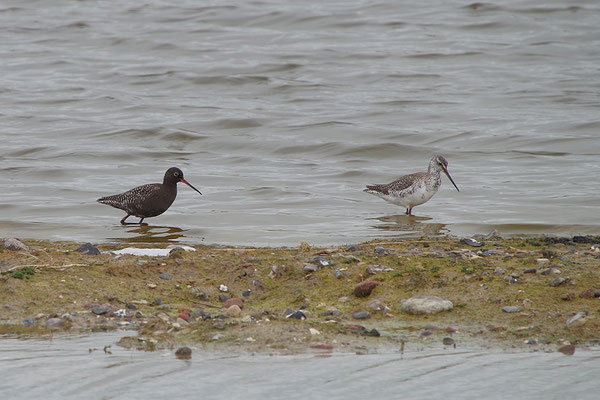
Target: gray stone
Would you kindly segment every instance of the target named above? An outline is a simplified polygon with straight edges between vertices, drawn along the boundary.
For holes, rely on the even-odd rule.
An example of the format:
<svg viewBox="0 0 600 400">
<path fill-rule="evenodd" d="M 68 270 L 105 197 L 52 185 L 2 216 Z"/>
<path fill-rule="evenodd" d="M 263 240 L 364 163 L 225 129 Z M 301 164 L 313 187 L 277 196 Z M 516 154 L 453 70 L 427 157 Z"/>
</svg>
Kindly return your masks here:
<svg viewBox="0 0 600 400">
<path fill-rule="evenodd" d="M 100 253 L 99 249 L 95 247 L 90 243 L 85 243 L 85 244 L 79 247 L 76 251 L 82 254 L 89 255 L 99 255 Z"/>
<path fill-rule="evenodd" d="M 23 320 L 23 326 L 28 327 L 33 327 L 35 323 L 35 322 L 33 318 L 28 318 Z"/>
<path fill-rule="evenodd" d="M 300 310 L 296 311 L 294 311 L 286 316 L 286 318 L 291 318 L 301 320 L 305 320 L 306 318 L 306 316 L 304 312 Z"/>
<path fill-rule="evenodd" d="M 566 324 L 569 325 L 574 322 L 588 315 L 588 312 L 586 311 L 582 311 L 584 312 L 579 312 L 577 313 L 572 317 L 566 321 Z"/>
<path fill-rule="evenodd" d="M 442 342 L 443 344 L 448 346 L 455 345 L 455 340 L 452 338 L 448 337 L 444 337 L 442 340 Z"/>
<path fill-rule="evenodd" d="M 553 278 L 549 283 L 551 287 L 557 287 L 566 282 L 567 281 L 565 278 L 557 277 L 558 278 Z"/>
<path fill-rule="evenodd" d="M 8 238 L 4 240 L 4 249 L 14 251 L 30 251 L 29 247 L 22 243 L 22 242 L 15 238 Z"/>
<path fill-rule="evenodd" d="M 339 270 L 337 268 L 334 272 L 334 277 L 337 279 L 341 279 L 343 277 L 343 273 Z"/>
<path fill-rule="evenodd" d="M 453 306 L 452 302 L 437 296 L 416 296 L 403 301 L 402 302 L 401 311 L 411 314 L 433 314 L 445 311 L 451 310 Z"/>
<path fill-rule="evenodd" d="M 367 267 L 367 273 L 371 275 L 374 275 L 378 273 L 385 272 L 394 271 L 394 269 L 392 268 L 386 267 L 379 265 L 371 265 Z"/>
<path fill-rule="evenodd" d="M 170 280 L 170 274 L 168 273 L 162 273 L 159 275 L 160 279 L 166 280 Z"/>
<path fill-rule="evenodd" d="M 59 330 L 64 328 L 65 326 L 65 322 L 63 319 L 59 318 L 51 318 L 46 321 L 46 328 L 50 330 Z"/>
<path fill-rule="evenodd" d="M 192 351 L 189 347 L 185 346 L 186 347 L 182 347 L 176 350 L 175 354 L 178 359 L 191 359 Z"/>
<path fill-rule="evenodd" d="M 378 246 L 374 248 L 374 252 L 381 255 L 386 255 L 390 254 L 390 251 L 384 247 Z"/>
<path fill-rule="evenodd" d="M 476 247 L 480 247 L 484 245 L 486 243 L 482 241 L 481 242 L 471 238 L 465 238 L 461 240 L 461 242 L 470 246 Z"/>
<path fill-rule="evenodd" d="M 502 308 L 502 311 L 508 313 L 515 313 L 523 311 L 521 310 L 523 309 L 519 306 L 506 306 Z"/>
<path fill-rule="evenodd" d="M 371 318 L 371 316 L 369 312 L 365 311 L 357 311 L 353 313 L 352 316 L 355 319 L 367 319 Z"/>
<path fill-rule="evenodd" d="M 356 245 L 349 245 L 344 248 L 344 251 L 351 252 L 357 251 L 358 249 Z"/>
<path fill-rule="evenodd" d="M 328 266 L 332 264 L 324 257 L 320 256 L 319 256 L 313 260 L 313 262 L 321 266 Z"/>
<path fill-rule="evenodd" d="M 197 287 L 193 287 L 189 289 L 189 293 L 196 298 L 203 301 L 209 301 L 209 299 L 208 297 L 201 288 Z"/>
<path fill-rule="evenodd" d="M 215 334 L 210 340 L 211 341 L 217 341 L 222 339 L 226 336 L 223 335 L 225 334 L 219 333 Z"/>
<path fill-rule="evenodd" d="M 102 315 L 107 313 L 108 311 L 109 310 L 105 307 L 99 306 L 101 307 L 93 307 L 91 312 L 97 315 Z"/>
<path fill-rule="evenodd" d="M 249 297 L 251 294 L 252 292 L 249 288 L 247 291 L 246 289 L 243 293 L 242 291 L 242 296 L 245 297 Z"/>
<path fill-rule="evenodd" d="M 307 272 L 316 272 L 320 270 L 320 267 L 314 264 L 312 264 L 308 263 L 310 264 L 305 264 L 305 266 L 303 268 L 304 271 Z"/>
</svg>

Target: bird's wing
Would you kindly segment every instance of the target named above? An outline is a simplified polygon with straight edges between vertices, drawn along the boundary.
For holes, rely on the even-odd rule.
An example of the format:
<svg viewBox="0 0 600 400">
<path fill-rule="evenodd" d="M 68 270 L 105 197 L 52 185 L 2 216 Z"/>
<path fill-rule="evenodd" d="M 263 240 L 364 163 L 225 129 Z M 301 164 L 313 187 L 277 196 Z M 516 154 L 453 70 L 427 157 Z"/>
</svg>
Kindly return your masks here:
<svg viewBox="0 0 600 400">
<path fill-rule="evenodd" d="M 139 186 L 123 193 L 104 197 L 97 200 L 100 203 L 109 205 L 113 207 L 121 209 L 127 212 L 131 210 L 139 208 L 144 200 L 146 200 L 156 195 L 160 192 L 160 186 L 157 184 L 148 184 Z"/>
<path fill-rule="evenodd" d="M 383 184 L 367 185 L 367 190 L 376 192 L 388 195 L 391 192 L 400 192 L 410 187 L 414 182 L 416 180 L 425 175 L 425 173 L 419 172 L 403 176 L 392 182 L 387 184 Z"/>
</svg>

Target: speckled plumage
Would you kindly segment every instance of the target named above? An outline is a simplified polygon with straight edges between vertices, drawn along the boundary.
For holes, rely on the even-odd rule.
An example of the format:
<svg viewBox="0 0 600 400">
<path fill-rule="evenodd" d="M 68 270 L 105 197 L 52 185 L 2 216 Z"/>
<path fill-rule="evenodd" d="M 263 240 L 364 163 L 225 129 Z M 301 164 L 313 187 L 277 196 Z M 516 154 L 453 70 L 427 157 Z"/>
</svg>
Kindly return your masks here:
<svg viewBox="0 0 600 400">
<path fill-rule="evenodd" d="M 124 221 L 131 215 L 141 218 L 139 222 L 141 224 L 145 218 L 157 216 L 165 212 L 171 206 L 175 199 L 177 194 L 177 182 L 183 182 L 201 194 L 198 190 L 186 181 L 183 177 L 182 171 L 176 167 L 172 167 L 166 171 L 163 179 L 163 183 L 146 184 L 132 189 L 123 193 L 110 196 L 103 197 L 97 200 L 100 203 L 108 205 L 125 211 L 127 214 L 121 221 L 122 224 L 129 224 Z"/>
<path fill-rule="evenodd" d="M 429 167 L 427 172 L 419 172 L 403 176 L 393 182 L 386 184 L 367 185 L 367 187 L 364 191 L 382 198 L 390 203 L 405 207 L 407 215 L 412 215 L 412 208 L 428 201 L 437 191 L 441 184 L 440 172 L 444 172 L 458 191 L 459 190 L 447 171 L 447 167 L 448 163 L 444 157 L 440 155 L 436 155 L 429 161 Z"/>
</svg>

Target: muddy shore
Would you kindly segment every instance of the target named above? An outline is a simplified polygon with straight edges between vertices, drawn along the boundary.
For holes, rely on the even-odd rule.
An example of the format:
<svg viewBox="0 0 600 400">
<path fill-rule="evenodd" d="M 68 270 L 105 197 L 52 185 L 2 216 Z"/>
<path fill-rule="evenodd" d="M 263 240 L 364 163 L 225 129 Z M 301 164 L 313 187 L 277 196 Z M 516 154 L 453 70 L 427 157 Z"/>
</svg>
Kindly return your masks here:
<svg viewBox="0 0 600 400">
<path fill-rule="evenodd" d="M 555 351 L 567 344 L 583 347 L 600 345 L 600 237 L 576 236 L 572 238 L 537 237 L 508 239 L 497 237 L 466 239 L 446 237 L 391 241 L 376 241 L 348 246 L 315 248 L 304 243 L 295 248 L 249 248 L 194 246 L 195 252 L 176 249 L 165 256 L 115 255 L 116 244 L 82 247 L 82 243 L 22 241 L 26 248 L 0 248 L 0 334 L 42 335 L 123 329 L 135 330 L 119 344 L 146 350 L 187 345 L 197 348 L 243 352 L 296 353 L 310 350 L 368 352 L 383 348 L 400 350 L 407 344 L 460 347 L 473 346 L 495 348 Z M 402 309 L 402 301 L 417 296 L 436 296 L 452 303 L 450 310 L 429 314 L 412 314 Z"/>
</svg>

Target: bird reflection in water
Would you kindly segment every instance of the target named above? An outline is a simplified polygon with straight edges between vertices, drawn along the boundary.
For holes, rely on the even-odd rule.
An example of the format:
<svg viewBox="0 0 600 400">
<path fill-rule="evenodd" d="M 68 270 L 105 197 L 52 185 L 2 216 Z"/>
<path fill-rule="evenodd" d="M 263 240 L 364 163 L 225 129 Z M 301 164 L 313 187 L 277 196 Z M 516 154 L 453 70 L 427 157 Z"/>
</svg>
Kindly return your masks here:
<svg viewBox="0 0 600 400">
<path fill-rule="evenodd" d="M 127 233 L 136 235 L 123 238 L 117 238 L 113 239 L 120 242 L 133 243 L 169 243 L 177 241 L 180 239 L 185 237 L 185 230 L 177 227 L 142 225 L 132 225 L 127 227 Z"/>
<path fill-rule="evenodd" d="M 388 216 L 384 216 L 373 219 L 381 222 L 384 224 L 378 224 L 373 226 L 374 228 L 383 230 L 404 232 L 407 235 L 411 235 L 418 234 L 435 236 L 438 235 L 446 234 L 448 231 L 445 224 L 435 223 L 430 223 L 424 222 L 430 220 L 433 218 L 425 217 L 419 217 L 407 215 L 392 215 Z"/>
</svg>

